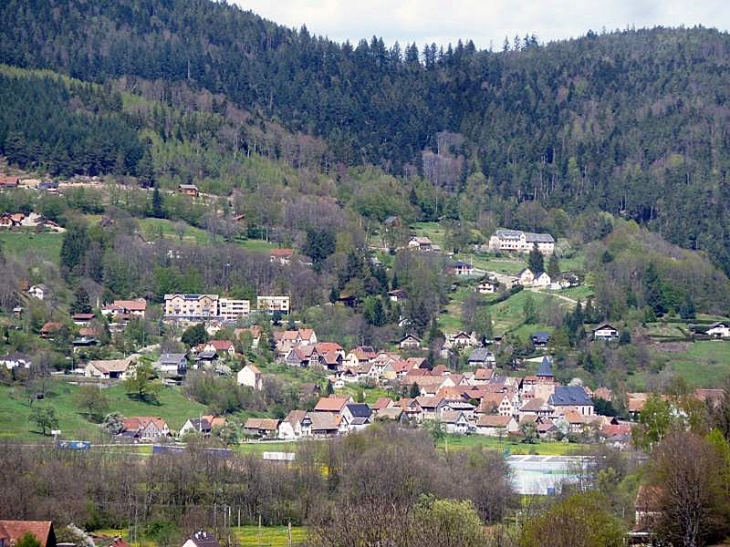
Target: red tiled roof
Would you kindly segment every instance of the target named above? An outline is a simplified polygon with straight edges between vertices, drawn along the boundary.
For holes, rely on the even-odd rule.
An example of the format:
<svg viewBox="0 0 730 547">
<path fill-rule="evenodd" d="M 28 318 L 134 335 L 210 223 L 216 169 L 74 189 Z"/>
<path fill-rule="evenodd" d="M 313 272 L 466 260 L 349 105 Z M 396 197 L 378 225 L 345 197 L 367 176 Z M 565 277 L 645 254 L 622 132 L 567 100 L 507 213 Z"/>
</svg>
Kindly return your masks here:
<svg viewBox="0 0 730 547">
<path fill-rule="evenodd" d="M 216 351 L 227 351 L 234 346 L 233 342 L 226 340 L 212 340 L 208 343 L 214 347 Z"/>
<path fill-rule="evenodd" d="M 40 543 L 41 547 L 46 547 L 49 540 L 53 534 L 53 539 L 55 540 L 51 521 L 33 521 L 11 520 L 0 520 L 0 530 L 4 530 L 7 535 L 10 544 L 14 544 L 19 540 L 27 533 L 31 533 Z"/>
<path fill-rule="evenodd" d="M 320 412 L 340 412 L 350 400 L 350 397 L 346 396 L 332 396 L 320 398 L 314 410 Z"/>
<path fill-rule="evenodd" d="M 477 427 L 489 427 L 502 428 L 507 426 L 511 420 L 511 416 L 489 415 L 482 415 L 477 422 Z"/>
<path fill-rule="evenodd" d="M 289 248 L 276 248 L 271 250 L 271 256 L 276 258 L 280 258 L 291 257 L 293 254 L 293 249 Z"/>
</svg>

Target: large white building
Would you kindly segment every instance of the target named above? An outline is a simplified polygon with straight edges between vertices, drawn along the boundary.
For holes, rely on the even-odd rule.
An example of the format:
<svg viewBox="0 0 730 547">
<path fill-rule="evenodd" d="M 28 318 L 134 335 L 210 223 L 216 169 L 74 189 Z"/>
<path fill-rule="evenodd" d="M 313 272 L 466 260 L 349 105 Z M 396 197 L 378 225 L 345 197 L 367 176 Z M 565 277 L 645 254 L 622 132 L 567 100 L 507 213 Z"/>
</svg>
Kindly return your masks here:
<svg viewBox="0 0 730 547">
<path fill-rule="evenodd" d="M 250 300 L 242 300 L 223 298 L 219 298 L 219 316 L 222 320 L 235 321 L 243 317 L 248 317 L 250 314 Z"/>
<path fill-rule="evenodd" d="M 290 310 L 290 296 L 258 296 L 257 301 L 257 310 L 270 313 L 277 311 L 284 313 L 288 313 Z"/>
<path fill-rule="evenodd" d="M 165 294 L 165 316 L 168 318 L 175 318 L 191 320 L 204 320 L 218 317 L 219 311 L 218 312 L 219 297 L 215 294 Z"/>
<path fill-rule="evenodd" d="M 549 234 L 544 234 L 532 233 L 514 230 L 497 230 L 494 235 L 490 238 L 489 245 L 489 249 L 497 251 L 520 252 L 528 253 L 533 249 L 536 243 L 540 252 L 547 255 L 554 253 L 555 243 L 554 238 Z"/>
</svg>

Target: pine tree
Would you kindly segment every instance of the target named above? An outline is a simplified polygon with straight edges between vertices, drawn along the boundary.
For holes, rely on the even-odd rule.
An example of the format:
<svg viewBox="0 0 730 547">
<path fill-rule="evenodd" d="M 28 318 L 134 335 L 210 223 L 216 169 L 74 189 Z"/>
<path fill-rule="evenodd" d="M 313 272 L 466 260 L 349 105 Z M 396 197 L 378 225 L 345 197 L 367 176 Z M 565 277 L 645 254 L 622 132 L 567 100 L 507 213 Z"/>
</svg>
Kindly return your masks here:
<svg viewBox="0 0 730 547">
<path fill-rule="evenodd" d="M 70 225 L 64 236 L 61 249 L 61 265 L 66 275 L 72 275 L 77 268 L 83 264 L 85 256 L 89 243 L 88 231 L 85 225 L 79 223 L 75 223 Z"/>
<path fill-rule="evenodd" d="M 92 310 L 90 303 L 88 292 L 86 290 L 83 286 L 79 286 L 76 292 L 75 301 L 71 304 L 70 309 L 71 314 L 83 313 L 90 313 Z"/>
<path fill-rule="evenodd" d="M 160 192 L 158 187 L 156 185 L 153 192 L 152 203 L 152 217 L 160 219 L 165 218 L 165 213 L 163 203 L 163 199 Z"/>
<path fill-rule="evenodd" d="M 544 258 L 542 254 L 539 250 L 536 243 L 533 248 L 529 253 L 528 262 L 529 268 L 536 276 L 544 271 Z"/>
<path fill-rule="evenodd" d="M 558 256 L 554 252 L 549 259 L 547 272 L 553 282 L 557 280 L 561 273 Z"/>
</svg>

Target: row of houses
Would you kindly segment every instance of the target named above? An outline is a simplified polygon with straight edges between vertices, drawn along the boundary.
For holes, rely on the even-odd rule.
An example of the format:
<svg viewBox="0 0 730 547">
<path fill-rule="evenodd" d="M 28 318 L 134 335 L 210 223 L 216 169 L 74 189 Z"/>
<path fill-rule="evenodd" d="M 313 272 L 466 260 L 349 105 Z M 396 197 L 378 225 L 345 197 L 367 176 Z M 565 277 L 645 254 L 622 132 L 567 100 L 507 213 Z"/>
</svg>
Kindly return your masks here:
<svg viewBox="0 0 730 547">
<path fill-rule="evenodd" d="M 29 228 L 44 229 L 59 233 L 65 232 L 65 229 L 55 222 L 42 215 L 32 212 L 28 214 L 18 212 L 16 213 L 4 213 L 0 214 L 0 228 L 12 229 L 15 228 Z"/>
</svg>

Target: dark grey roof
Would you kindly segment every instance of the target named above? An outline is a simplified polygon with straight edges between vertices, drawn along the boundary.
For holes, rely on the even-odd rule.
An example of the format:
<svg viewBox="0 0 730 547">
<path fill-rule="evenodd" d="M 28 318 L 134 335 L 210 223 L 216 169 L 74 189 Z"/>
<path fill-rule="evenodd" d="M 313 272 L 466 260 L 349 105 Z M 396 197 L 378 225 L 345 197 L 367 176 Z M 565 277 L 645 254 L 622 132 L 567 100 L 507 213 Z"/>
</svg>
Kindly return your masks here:
<svg viewBox="0 0 730 547">
<path fill-rule="evenodd" d="M 368 404 L 362 403 L 350 403 L 346 405 L 346 406 L 354 418 L 364 418 L 366 419 L 370 417 L 372 412 Z"/>
<path fill-rule="evenodd" d="M 496 234 L 499 238 L 504 239 L 510 238 L 519 239 L 523 232 L 515 230 L 496 230 Z"/>
<path fill-rule="evenodd" d="M 214 534 L 203 531 L 198 531 L 193 534 L 190 538 L 191 541 L 194 542 L 197 547 L 220 547 L 219 543 L 216 539 Z"/>
<path fill-rule="evenodd" d="M 471 353 L 468 359 L 469 362 L 485 362 L 494 360 L 494 355 L 492 351 L 486 348 L 475 348 Z"/>
<path fill-rule="evenodd" d="M 186 354 L 182 353 L 163 353 L 160 358 L 160 363 L 164 365 L 165 364 L 172 364 L 177 365 L 182 361 L 186 360 Z"/>
<path fill-rule="evenodd" d="M 539 367 L 536 375 L 539 377 L 554 377 L 552 372 L 550 359 L 546 355 L 542 361 Z"/>
<path fill-rule="evenodd" d="M 588 396 L 585 390 L 582 386 L 557 386 L 554 393 L 550 396 L 549 403 L 554 406 L 569 405 L 587 405 L 592 406 L 593 402 Z"/>
<path fill-rule="evenodd" d="M 538 343 L 545 343 L 545 344 L 549 341 L 550 337 L 550 334 L 546 332 L 542 331 L 538 331 L 532 334 L 532 336 L 533 342 Z"/>
<path fill-rule="evenodd" d="M 527 232 L 525 235 L 526 241 L 529 243 L 554 243 L 554 238 L 549 234 L 545 234 L 531 233 Z"/>
<path fill-rule="evenodd" d="M 211 426 L 208 420 L 204 418 L 200 419 L 201 418 L 194 418 L 189 420 L 195 431 L 202 432 L 206 433 L 211 431 Z"/>
</svg>

